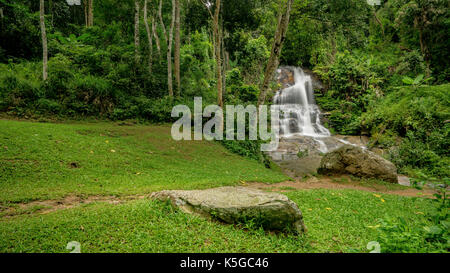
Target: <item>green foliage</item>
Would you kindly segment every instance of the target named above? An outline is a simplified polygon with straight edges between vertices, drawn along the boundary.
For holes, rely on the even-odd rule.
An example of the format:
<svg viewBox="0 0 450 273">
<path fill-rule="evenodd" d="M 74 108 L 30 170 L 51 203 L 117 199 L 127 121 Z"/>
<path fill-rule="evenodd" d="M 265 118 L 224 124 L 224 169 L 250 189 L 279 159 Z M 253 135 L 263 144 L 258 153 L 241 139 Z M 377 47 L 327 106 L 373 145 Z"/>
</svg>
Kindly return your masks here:
<svg viewBox="0 0 450 273">
<path fill-rule="evenodd" d="M 335 61 L 330 64 L 316 67 L 315 71 L 322 80 L 328 89 L 324 94 L 317 94 L 317 102 L 322 109 L 329 112 L 328 125 L 335 131 L 342 134 L 359 134 L 361 130 L 360 121 L 361 114 L 365 112 L 370 102 L 374 100 L 377 95 L 381 93 L 381 88 L 384 84 L 383 76 L 389 63 L 378 56 L 370 55 L 364 52 L 353 52 L 345 51 L 342 53 L 337 53 Z"/>
<path fill-rule="evenodd" d="M 421 85 L 431 80 L 433 78 L 430 78 L 424 79 L 424 75 L 422 73 L 415 78 L 413 79 L 407 76 L 403 77 L 402 82 L 407 85 L 412 85 L 416 90 L 417 86 Z"/>
<path fill-rule="evenodd" d="M 373 135 L 382 134 L 389 128 L 389 132 L 404 138 L 398 146 L 392 142 L 391 156 L 389 157 L 401 168 L 409 167 L 424 168 L 431 174 L 444 177 L 449 175 L 448 160 L 450 143 L 448 139 L 450 128 L 448 122 L 450 115 L 449 85 L 441 85 L 439 86 L 421 86 L 416 88 L 406 87 L 394 90 L 383 99 L 372 106 L 368 112 L 363 114 L 362 119 L 362 125 L 366 128 L 371 131 Z"/>
<path fill-rule="evenodd" d="M 180 99 L 175 99 L 168 96 L 160 99 L 150 99 L 144 96 L 142 96 L 133 98 L 131 101 L 126 102 L 123 107 L 116 107 L 109 117 L 114 120 L 139 119 L 145 120 L 157 123 L 174 122 L 175 120 L 171 117 L 171 113 L 174 106 L 179 105 L 189 105 L 193 110 L 192 102 L 188 101 L 184 101 Z"/>
<path fill-rule="evenodd" d="M 256 103 L 260 92 L 258 87 L 254 85 L 248 85 L 244 84 L 239 86 L 233 85 L 228 88 L 228 95 L 238 99 L 238 100 L 242 102 L 247 103 L 251 102 Z"/>
<path fill-rule="evenodd" d="M 450 73 L 449 62 L 449 12 L 447 0 L 387 0 L 374 7 L 361 0 L 312 0 L 307 1 L 294 1 L 287 35 L 281 54 L 281 64 L 303 66 L 313 70 L 324 84 L 324 90 L 316 93 L 317 101 L 324 113 L 325 123 L 333 133 L 356 135 L 371 132 L 373 145 L 389 150 L 389 156 L 404 173 L 419 168 L 430 174 L 442 177 L 448 175 L 448 94 L 448 87 L 436 87 L 436 94 L 423 93 L 426 84 L 439 84 L 448 82 Z M 133 1 L 104 0 L 95 3 L 94 27 L 85 27 L 84 6 L 68 6 L 65 0 L 46 1 L 45 14 L 49 52 L 49 76 L 47 81 L 42 81 L 42 53 L 39 23 L 38 1 L 13 0 L 0 0 L 0 111 L 21 117 L 42 116 L 109 118 L 115 120 L 134 119 L 156 122 L 171 122 L 170 111 L 175 104 L 191 104 L 193 96 L 202 96 L 205 103 L 217 102 L 215 64 L 210 15 L 207 8 L 199 1 L 184 3 L 181 12 L 181 93 L 168 99 L 167 72 L 167 45 L 161 23 L 157 23 L 156 34 L 160 39 L 161 51 L 159 55 L 155 41 L 150 49 L 142 20 L 140 26 L 140 62 L 135 62 Z M 220 26 L 223 36 L 223 57 L 225 81 L 224 99 L 226 104 L 247 104 L 256 102 L 266 63 L 269 58 L 281 2 L 273 0 L 240 1 L 230 0 L 223 3 L 220 19 Z M 171 1 L 163 4 L 162 17 L 166 27 L 170 26 Z M 244 148 L 239 153 L 255 155 L 252 145 L 236 145 Z M 156 15 L 158 3 L 152 0 L 149 6 L 149 15 Z M 407 84 L 406 91 L 396 88 Z M 152 61 L 152 71 L 147 65 Z"/>
<path fill-rule="evenodd" d="M 268 43 L 266 38 L 262 35 L 257 38 L 249 38 L 245 37 L 244 47 L 240 51 L 236 52 L 236 58 L 243 72 L 243 76 L 246 82 L 248 82 L 256 84 L 260 83 L 262 75 L 264 71 L 265 65 L 267 61 L 270 56 L 270 52 L 267 45 Z"/>
<path fill-rule="evenodd" d="M 436 226 L 424 226 L 418 227 L 412 226 L 403 218 L 391 219 L 393 218 L 379 219 L 379 233 L 377 237 L 377 242 L 380 243 L 382 253 L 427 253 L 434 252 L 447 253 L 449 247 L 447 243 L 448 238 L 448 229 L 444 234 L 442 229 Z"/>
<path fill-rule="evenodd" d="M 425 184 L 436 189 L 435 199 L 433 199 L 433 210 L 425 214 L 421 212 L 425 217 L 419 226 L 412 226 L 403 218 L 394 219 L 392 218 L 380 219 L 380 227 L 377 241 L 381 244 L 382 252 L 414 252 L 418 253 L 429 252 L 438 252 L 447 253 L 450 248 L 450 215 L 449 210 L 450 206 L 447 195 L 450 182 L 448 178 L 442 180 L 431 178 L 423 174 L 421 178 L 412 180 L 413 186 L 421 190 Z"/>
<path fill-rule="evenodd" d="M 41 48 L 39 24 L 39 14 L 28 5 L 33 5 L 33 3 L 23 0 L 0 0 L 0 9 L 2 9 L 2 16 L 0 19 L 0 62 L 3 63 L 13 60 L 27 58 L 35 59 L 40 57 Z M 37 1 L 37 7 L 40 5 Z"/>
<path fill-rule="evenodd" d="M 264 161 L 264 156 L 260 149 L 260 142 L 256 141 L 242 140 L 243 141 L 235 140 L 224 140 L 220 142 L 226 147 L 226 148 L 232 152 L 240 155 L 246 157 L 259 161 Z"/>
<path fill-rule="evenodd" d="M 426 72 L 426 65 L 423 59 L 423 56 L 416 50 L 414 50 L 410 52 L 406 52 L 403 57 L 400 58 L 400 62 L 397 67 L 396 69 L 399 74 L 404 74 L 417 75 L 422 74 Z"/>
<path fill-rule="evenodd" d="M 291 65 L 304 65 L 308 66 L 317 64 L 327 62 L 337 49 L 358 46 L 362 46 L 365 41 L 366 32 L 368 29 L 367 21 L 369 17 L 369 6 L 365 1 L 353 0 L 339 0 L 335 1 L 319 0 L 312 1 L 295 1 L 293 10 L 291 16 L 291 21 L 287 36 L 286 49 L 282 54 L 282 61 Z"/>
<path fill-rule="evenodd" d="M 8 65 L 0 64 L 0 110 L 5 111 L 9 111 L 16 109 L 21 112 L 24 111 L 27 106 L 43 96 L 42 89 L 41 90 L 42 83 L 38 80 L 39 77 L 36 72 L 40 67 L 38 63 L 23 63 L 18 65 L 12 64 Z"/>
<path fill-rule="evenodd" d="M 244 79 L 239 68 L 235 68 L 227 72 L 226 77 L 226 84 L 227 88 L 226 95 L 226 100 L 232 104 L 243 104 L 252 103 L 256 104 L 258 97 L 260 92 L 259 87 L 253 84 L 247 85 L 249 84 L 244 84 Z"/>
<path fill-rule="evenodd" d="M 201 96 L 205 99 L 212 99 L 214 81 L 211 80 L 214 78 L 214 69 L 215 63 L 213 57 L 213 48 L 211 43 L 209 40 L 205 30 L 203 28 L 202 32 L 196 32 L 191 34 L 191 42 L 182 46 L 181 51 L 181 71 L 183 71 L 182 83 L 183 89 L 182 91 L 184 96 Z"/>
<path fill-rule="evenodd" d="M 425 59 L 432 67 L 433 72 L 440 78 L 439 74 L 448 68 L 449 50 L 450 52 L 448 43 L 441 43 L 440 41 L 448 40 L 449 36 L 449 30 L 450 26 L 448 22 L 449 15 L 448 2 L 440 0 L 394 0 L 392 4 L 394 10 L 396 11 L 395 16 L 395 26 L 402 43 L 410 47 L 420 48 L 421 52 Z"/>
</svg>

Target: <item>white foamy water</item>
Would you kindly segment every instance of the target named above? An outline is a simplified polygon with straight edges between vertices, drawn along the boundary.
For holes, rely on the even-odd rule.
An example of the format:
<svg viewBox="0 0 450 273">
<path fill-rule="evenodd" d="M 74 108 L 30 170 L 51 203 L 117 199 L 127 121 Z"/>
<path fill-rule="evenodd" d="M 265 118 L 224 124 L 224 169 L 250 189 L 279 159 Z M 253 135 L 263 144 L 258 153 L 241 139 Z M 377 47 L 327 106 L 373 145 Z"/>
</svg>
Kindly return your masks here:
<svg viewBox="0 0 450 273">
<path fill-rule="evenodd" d="M 320 111 L 318 107 L 315 103 L 311 76 L 304 73 L 301 68 L 293 68 L 295 84 L 278 92 L 274 98 L 274 104 L 280 111 L 280 137 L 289 137 L 297 135 L 308 136 L 315 138 L 328 137 L 331 135 L 328 129 L 323 126 L 320 121 Z M 319 143 L 323 146 L 323 142 Z"/>
</svg>

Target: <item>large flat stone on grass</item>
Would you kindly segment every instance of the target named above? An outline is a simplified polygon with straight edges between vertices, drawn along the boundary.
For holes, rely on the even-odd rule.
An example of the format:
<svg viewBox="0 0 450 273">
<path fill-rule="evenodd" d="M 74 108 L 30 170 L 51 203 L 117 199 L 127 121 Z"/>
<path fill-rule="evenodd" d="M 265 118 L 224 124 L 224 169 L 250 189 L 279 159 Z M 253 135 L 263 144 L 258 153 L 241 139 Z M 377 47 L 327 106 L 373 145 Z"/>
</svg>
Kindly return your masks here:
<svg viewBox="0 0 450 273">
<path fill-rule="evenodd" d="M 223 187 L 214 189 L 185 191 L 163 191 L 152 194 L 152 198 L 163 201 L 169 200 L 173 206 L 180 208 L 184 212 L 222 221 L 228 223 L 247 223 L 252 222 L 269 230 L 292 231 L 296 233 L 301 233 L 306 230 L 303 221 L 301 212 L 297 205 L 284 195 L 277 193 L 272 193 L 244 187 Z"/>
</svg>

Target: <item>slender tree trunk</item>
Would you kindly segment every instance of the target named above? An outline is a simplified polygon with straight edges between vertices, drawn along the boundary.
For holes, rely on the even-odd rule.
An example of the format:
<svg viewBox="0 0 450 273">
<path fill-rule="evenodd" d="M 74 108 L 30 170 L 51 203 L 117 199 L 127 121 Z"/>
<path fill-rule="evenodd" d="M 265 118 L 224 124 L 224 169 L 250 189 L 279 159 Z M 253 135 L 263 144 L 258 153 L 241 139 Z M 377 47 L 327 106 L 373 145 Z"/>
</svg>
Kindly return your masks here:
<svg viewBox="0 0 450 273">
<path fill-rule="evenodd" d="M 84 6 L 84 13 L 85 21 L 85 25 L 87 28 L 89 23 L 88 14 L 88 0 L 84 0 L 83 2 Z"/>
<path fill-rule="evenodd" d="M 139 46 L 140 48 L 140 41 L 139 21 L 140 9 L 139 0 L 135 0 L 135 9 L 134 28 L 135 28 L 134 32 L 134 36 L 135 56 L 135 62 L 136 66 L 139 62 L 140 60 Z"/>
<path fill-rule="evenodd" d="M 158 56 L 161 56 L 161 47 L 159 38 L 156 30 L 157 24 L 154 19 L 153 21 L 152 19 L 152 32 L 155 39 L 158 53 Z"/>
<path fill-rule="evenodd" d="M 153 48 L 153 43 L 152 34 L 148 23 L 147 12 L 147 4 L 148 0 L 145 0 L 144 5 L 144 20 L 147 36 L 149 47 L 149 59 L 148 61 L 149 73 L 151 73 L 152 69 Z"/>
<path fill-rule="evenodd" d="M 270 58 L 266 67 L 263 84 L 262 83 L 260 95 L 258 101 L 258 106 L 259 106 L 265 103 L 266 98 L 270 83 L 273 77 L 274 73 L 277 68 L 279 64 L 279 58 L 286 35 L 289 23 L 290 13 L 293 1 L 294 0 L 286 0 L 286 6 L 282 5 L 280 8 L 280 12 L 278 20 L 278 24 L 274 39 Z M 284 0 L 282 3 L 284 4 Z"/>
<path fill-rule="evenodd" d="M 222 75 L 222 71 L 221 48 L 221 40 L 219 28 L 219 19 L 221 4 L 221 0 L 216 0 L 216 8 L 214 14 L 213 20 L 214 42 L 215 53 L 216 63 L 217 69 L 216 67 L 217 79 L 217 94 L 218 104 L 222 109 L 223 107 L 223 93 L 222 86 L 223 88 Z"/>
<path fill-rule="evenodd" d="M 181 85 L 180 66 L 180 50 L 181 44 L 180 46 L 181 41 L 180 36 L 180 0 L 175 0 L 175 37 L 174 58 L 174 68 L 177 91 L 177 96 L 181 95 Z"/>
<path fill-rule="evenodd" d="M 167 42 L 167 35 L 165 26 L 162 16 L 162 1 L 164 0 L 160 0 L 159 5 L 158 14 L 159 20 L 160 18 L 160 23 L 162 28 L 165 41 Z"/>
<path fill-rule="evenodd" d="M 43 55 L 43 81 L 47 80 L 48 76 L 47 68 L 48 58 L 47 39 L 45 23 L 45 11 L 44 0 L 40 0 L 40 24 L 42 41 Z"/>
<path fill-rule="evenodd" d="M 162 16 L 162 0 L 160 0 L 159 4 L 158 15 L 163 32 L 167 47 L 167 63 L 168 85 L 169 95 L 173 97 L 174 93 L 173 92 L 173 82 L 172 61 L 172 51 L 173 33 L 175 22 L 175 0 L 172 0 L 172 12 L 171 23 L 169 31 L 169 33 L 167 33 Z"/>
<path fill-rule="evenodd" d="M 227 69 L 226 64 L 227 66 L 226 59 L 226 53 L 224 39 L 224 34 L 223 21 L 220 30 L 221 34 L 220 36 L 221 42 L 220 40 L 221 47 L 222 73 L 222 88 L 223 92 L 222 97 L 225 97 L 226 95 L 226 71 Z"/>
<path fill-rule="evenodd" d="M 169 94 L 172 98 L 174 94 L 173 89 L 173 82 L 172 61 L 172 49 L 173 37 L 173 33 L 175 22 L 175 0 L 172 0 L 172 13 L 171 24 L 169 32 L 167 54 L 168 75 L 168 84 Z"/>
<path fill-rule="evenodd" d="M 89 3 L 87 4 L 89 5 L 88 8 L 88 26 L 91 27 L 93 26 L 94 18 L 93 9 L 94 11 L 93 0 L 88 0 Z"/>
</svg>

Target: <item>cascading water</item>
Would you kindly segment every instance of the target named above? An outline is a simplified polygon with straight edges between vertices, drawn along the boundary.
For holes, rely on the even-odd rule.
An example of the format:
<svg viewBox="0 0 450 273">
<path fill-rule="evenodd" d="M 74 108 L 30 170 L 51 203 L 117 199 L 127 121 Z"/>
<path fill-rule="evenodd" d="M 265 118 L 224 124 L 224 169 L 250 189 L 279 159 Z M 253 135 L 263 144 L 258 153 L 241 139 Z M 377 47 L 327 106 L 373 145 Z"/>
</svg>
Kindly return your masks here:
<svg viewBox="0 0 450 273">
<path fill-rule="evenodd" d="M 274 96 L 274 105 L 280 110 L 280 128 L 279 126 L 280 137 L 289 138 L 298 135 L 312 137 L 318 144 L 319 142 L 321 152 L 325 152 L 328 150 L 326 145 L 320 138 L 328 137 L 331 136 L 330 131 L 323 126 L 320 121 L 320 111 L 314 100 L 313 88 L 311 76 L 304 73 L 303 69 L 297 68 L 293 68 L 294 80 L 295 84 L 280 91 Z"/>
<path fill-rule="evenodd" d="M 320 82 L 315 80 L 313 74 L 305 73 L 301 68 L 285 67 L 278 68 L 278 83 L 284 87 L 274 96 L 272 108 L 279 117 L 277 124 L 279 128 L 272 128 L 278 133 L 279 141 L 278 149 L 266 153 L 271 157 L 271 159 L 276 163 L 291 177 L 301 177 L 316 173 L 320 165 L 324 153 L 332 151 L 346 144 L 354 145 L 364 148 L 368 141 L 361 137 L 339 136 L 331 136 L 330 131 L 325 128 L 321 123 L 320 118 L 321 114 L 319 108 L 316 104 L 314 98 L 313 88 L 320 87 Z"/>
</svg>

